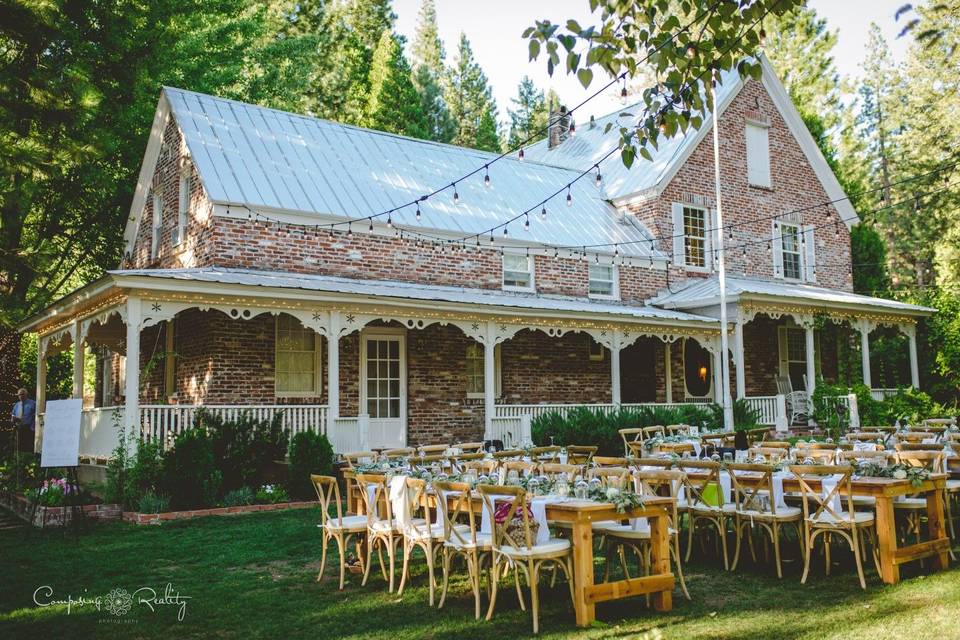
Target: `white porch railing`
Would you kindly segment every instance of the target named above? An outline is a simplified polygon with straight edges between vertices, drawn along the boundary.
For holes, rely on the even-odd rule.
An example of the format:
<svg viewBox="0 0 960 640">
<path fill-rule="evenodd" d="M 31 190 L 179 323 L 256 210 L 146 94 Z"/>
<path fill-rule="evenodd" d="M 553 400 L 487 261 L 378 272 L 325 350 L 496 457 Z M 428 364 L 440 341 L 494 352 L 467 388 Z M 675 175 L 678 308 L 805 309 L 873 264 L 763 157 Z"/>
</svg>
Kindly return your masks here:
<svg viewBox="0 0 960 640">
<path fill-rule="evenodd" d="M 369 445 L 368 433 L 369 425 L 369 417 L 365 415 L 354 417 L 341 417 L 331 421 L 327 430 L 327 435 L 335 453 L 343 453 L 368 450 Z"/>
<path fill-rule="evenodd" d="M 897 395 L 900 389 L 894 388 L 871 388 L 871 396 L 874 400 L 881 401 L 893 396 Z"/>
<path fill-rule="evenodd" d="M 110 457 L 120 441 L 119 430 L 124 424 L 124 407 L 101 407 L 84 409 L 81 414 L 81 422 L 79 450 L 80 457 L 96 459 L 105 459 Z"/>
<path fill-rule="evenodd" d="M 748 406 L 759 414 L 759 423 L 762 425 L 774 425 L 778 424 L 777 420 L 778 414 L 778 404 L 777 396 L 756 396 L 743 398 Z M 784 424 L 787 416 L 783 416 Z"/>
<path fill-rule="evenodd" d="M 234 420 L 245 414 L 257 420 L 270 420 L 279 412 L 283 412 L 282 425 L 291 438 L 298 433 L 308 431 L 327 433 L 327 405 L 141 405 L 141 438 L 151 441 L 164 443 L 165 448 L 170 446 L 177 435 L 192 425 L 197 411 L 201 408 L 210 413 L 230 420 Z"/>
</svg>

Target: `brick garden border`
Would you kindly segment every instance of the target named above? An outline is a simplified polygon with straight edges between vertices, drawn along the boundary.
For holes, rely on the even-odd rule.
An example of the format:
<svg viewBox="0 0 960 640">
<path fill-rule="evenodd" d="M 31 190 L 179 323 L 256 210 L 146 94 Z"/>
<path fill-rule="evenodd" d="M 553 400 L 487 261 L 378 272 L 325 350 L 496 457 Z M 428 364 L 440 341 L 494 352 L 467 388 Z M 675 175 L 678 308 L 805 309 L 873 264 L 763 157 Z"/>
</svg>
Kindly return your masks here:
<svg viewBox="0 0 960 640">
<path fill-rule="evenodd" d="M 55 527 L 64 526 L 70 522 L 76 508 L 82 509 L 85 517 L 93 520 L 102 521 L 121 520 L 121 505 L 109 503 L 101 503 L 99 504 L 87 504 L 64 508 L 59 506 L 53 507 L 37 506 L 32 524 L 37 527 L 44 526 L 51 526 Z M 17 516 L 30 524 L 30 518 L 31 504 L 23 494 L 9 493 L 3 496 L 3 503 Z"/>
<path fill-rule="evenodd" d="M 155 513 L 143 513 L 128 511 L 122 513 L 122 520 L 140 525 L 158 525 L 166 521 L 182 520 L 210 516 L 225 516 L 265 511 L 271 511 L 310 508 L 319 505 L 318 501 L 292 501 L 284 503 L 234 506 L 182 511 Z"/>
</svg>

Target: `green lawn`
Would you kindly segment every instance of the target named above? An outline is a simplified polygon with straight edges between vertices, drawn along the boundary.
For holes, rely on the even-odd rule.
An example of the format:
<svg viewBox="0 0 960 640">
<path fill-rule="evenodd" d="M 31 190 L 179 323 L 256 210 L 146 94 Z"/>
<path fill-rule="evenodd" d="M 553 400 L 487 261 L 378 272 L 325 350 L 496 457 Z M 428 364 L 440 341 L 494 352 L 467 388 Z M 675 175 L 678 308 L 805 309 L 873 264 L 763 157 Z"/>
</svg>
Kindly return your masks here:
<svg viewBox="0 0 960 640">
<path fill-rule="evenodd" d="M 41 531 L 25 528 L 0 533 L 0 638 L 78 638 L 95 637 L 178 638 L 388 638 L 392 640 L 431 638 L 504 638 L 530 635 L 530 616 L 520 611 L 513 590 L 502 590 L 493 622 L 474 622 L 472 597 L 463 582 L 458 582 L 444 610 L 429 609 L 421 561 L 413 585 L 401 599 L 387 593 L 382 580 L 373 576 L 366 588 L 356 578 L 340 593 L 332 579 L 316 584 L 318 539 L 314 509 L 227 517 L 211 517 L 153 527 L 137 527 L 123 523 L 98 525 L 78 536 L 54 530 Z M 686 568 L 692 603 L 675 594 L 673 612 L 661 615 L 647 609 L 642 598 L 598 606 L 599 624 L 584 633 L 576 629 L 565 586 L 542 590 L 541 637 L 548 638 L 866 638 L 904 637 L 910 640 L 959 638 L 960 569 L 925 576 L 919 568 L 906 568 L 907 580 L 895 587 L 882 587 L 875 573 L 868 573 L 868 590 L 862 593 L 850 565 L 835 566 L 835 576 L 824 577 L 821 560 L 806 586 L 800 586 L 797 563 L 790 563 L 781 582 L 765 567 L 746 565 L 729 574 L 707 561 L 695 558 Z M 33 592 L 43 584 L 54 588 L 54 597 L 103 596 L 115 588 L 151 587 L 160 592 L 168 582 L 188 600 L 184 622 L 179 622 L 174 606 L 157 606 L 153 613 L 142 605 L 119 617 L 84 606 L 67 614 L 65 606 L 35 607 Z M 837 553 L 845 562 L 849 554 Z"/>
</svg>

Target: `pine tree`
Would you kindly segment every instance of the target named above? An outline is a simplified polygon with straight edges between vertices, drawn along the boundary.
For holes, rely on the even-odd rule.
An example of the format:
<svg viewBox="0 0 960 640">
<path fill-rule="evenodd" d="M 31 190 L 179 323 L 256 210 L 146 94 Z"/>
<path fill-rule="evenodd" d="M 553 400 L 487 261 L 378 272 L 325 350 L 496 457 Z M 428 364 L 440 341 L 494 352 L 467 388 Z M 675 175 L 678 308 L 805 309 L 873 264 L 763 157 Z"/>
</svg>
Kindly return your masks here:
<svg viewBox="0 0 960 640">
<path fill-rule="evenodd" d="M 499 141 L 496 137 L 496 107 L 485 74 L 474 59 L 471 46 L 465 34 L 461 33 L 458 50 L 454 66 L 450 69 L 446 91 L 446 99 L 450 114 L 455 126 L 455 134 L 451 141 L 456 145 L 494 150 L 499 147 Z"/>
<path fill-rule="evenodd" d="M 442 85 L 445 73 L 443 46 L 438 34 L 434 0 L 424 0 L 420 11 L 417 29 L 411 50 L 411 55 L 413 70 L 413 80 L 417 90 L 423 114 L 429 124 L 428 139 L 446 142 L 452 139 L 454 133 L 452 121 L 444 98 Z"/>
<path fill-rule="evenodd" d="M 363 126 L 403 135 L 422 138 L 428 137 L 428 124 L 423 114 L 416 90 L 413 84 L 409 64 L 404 56 L 400 42 L 389 30 L 384 30 L 381 39 L 373 57 L 369 81 L 370 88 Z"/>
<path fill-rule="evenodd" d="M 529 138 L 545 137 L 549 114 L 546 99 L 542 90 L 538 89 L 528 76 L 524 76 L 519 85 L 517 96 L 511 100 L 516 108 L 508 110 L 510 121 L 507 143 L 510 148 L 514 148 Z"/>
</svg>

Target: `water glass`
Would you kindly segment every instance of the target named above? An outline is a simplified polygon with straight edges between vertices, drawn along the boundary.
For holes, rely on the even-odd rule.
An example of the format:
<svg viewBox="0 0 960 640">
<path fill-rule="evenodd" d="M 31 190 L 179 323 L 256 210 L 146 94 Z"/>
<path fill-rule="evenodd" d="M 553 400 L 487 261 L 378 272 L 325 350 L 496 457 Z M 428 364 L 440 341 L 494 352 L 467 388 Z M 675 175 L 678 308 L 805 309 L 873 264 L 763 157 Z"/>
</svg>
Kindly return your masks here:
<svg viewBox="0 0 960 640">
<path fill-rule="evenodd" d="M 529 481 L 528 480 L 527 491 L 529 493 L 535 495 L 538 493 L 540 486 L 539 480 L 535 477 L 531 477 Z"/>
<path fill-rule="evenodd" d="M 491 472 L 488 477 L 489 483 L 494 485 L 498 485 L 500 482 L 499 474 L 495 472 Z"/>
<path fill-rule="evenodd" d="M 519 484 L 519 472 L 515 469 L 510 469 L 507 473 L 505 481 L 505 484 L 514 486 Z"/>
<path fill-rule="evenodd" d="M 556 493 L 560 498 L 565 499 L 569 494 L 569 485 L 565 476 L 562 474 L 557 477 L 555 484 L 555 489 Z"/>
<path fill-rule="evenodd" d="M 576 499 L 581 500 L 586 500 L 588 495 L 588 484 L 583 480 L 581 479 L 575 483 L 574 494 Z"/>
<path fill-rule="evenodd" d="M 723 462 L 725 463 L 729 463 L 733 461 L 733 455 L 729 452 L 725 452 L 723 455 Z"/>
</svg>

